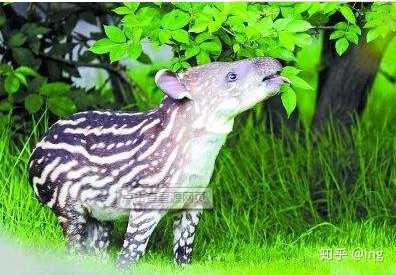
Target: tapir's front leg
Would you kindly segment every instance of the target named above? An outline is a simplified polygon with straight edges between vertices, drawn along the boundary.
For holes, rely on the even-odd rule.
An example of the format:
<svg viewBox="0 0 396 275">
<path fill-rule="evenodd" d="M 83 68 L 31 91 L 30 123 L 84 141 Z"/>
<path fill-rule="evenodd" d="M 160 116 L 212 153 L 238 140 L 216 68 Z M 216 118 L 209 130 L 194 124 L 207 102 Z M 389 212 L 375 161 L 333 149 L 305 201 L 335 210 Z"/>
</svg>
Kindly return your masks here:
<svg viewBox="0 0 396 275">
<path fill-rule="evenodd" d="M 174 248 L 173 246 L 174 254 L 174 258 L 175 262 L 182 265 L 190 263 L 191 259 L 192 247 L 195 232 L 202 210 L 200 209 L 191 209 L 189 210 L 183 210 L 180 214 L 178 218 L 174 223 L 173 229 L 174 235 Z"/>
<path fill-rule="evenodd" d="M 149 238 L 154 229 L 164 214 L 162 211 L 156 210 L 131 210 L 129 215 L 129 219 L 127 229 L 125 234 L 124 239 L 123 247 L 120 253 L 118 260 L 118 267 L 125 268 L 134 263 L 144 254 Z"/>
</svg>

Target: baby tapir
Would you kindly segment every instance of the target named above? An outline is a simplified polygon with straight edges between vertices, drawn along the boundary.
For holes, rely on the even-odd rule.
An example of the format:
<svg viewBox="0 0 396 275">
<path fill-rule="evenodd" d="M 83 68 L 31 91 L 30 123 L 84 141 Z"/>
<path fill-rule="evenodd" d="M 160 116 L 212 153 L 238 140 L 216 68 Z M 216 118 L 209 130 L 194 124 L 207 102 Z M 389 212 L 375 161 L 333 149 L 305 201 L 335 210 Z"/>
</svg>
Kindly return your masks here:
<svg viewBox="0 0 396 275">
<path fill-rule="evenodd" d="M 176 187 L 205 187 L 209 183 L 218 153 L 232 127 L 235 116 L 278 92 L 281 85 L 288 80 L 277 73 L 282 69 L 278 60 L 263 57 L 232 62 L 219 62 L 198 66 L 177 74 L 164 70 L 159 71 L 155 77 L 156 84 L 166 95 L 159 107 L 149 112 L 135 113 L 104 111 L 89 111 L 74 114 L 67 119 L 56 122 L 37 146 L 33 152 L 29 162 L 29 180 L 40 201 L 52 209 L 57 216 L 70 246 L 78 250 L 96 249 L 103 250 L 108 246 L 110 229 L 105 222 L 126 215 L 130 216 L 118 262 L 118 266 L 125 267 L 137 261 L 144 252 L 150 235 L 168 209 L 135 208 L 125 209 L 118 205 L 118 191 L 128 188 L 133 191 L 148 187 L 152 190 L 164 190 Z M 198 207 L 190 208 L 186 205 L 180 212 L 179 218 L 174 224 L 174 257 L 176 262 L 181 264 L 190 263 L 194 233 L 202 210 Z"/>
</svg>

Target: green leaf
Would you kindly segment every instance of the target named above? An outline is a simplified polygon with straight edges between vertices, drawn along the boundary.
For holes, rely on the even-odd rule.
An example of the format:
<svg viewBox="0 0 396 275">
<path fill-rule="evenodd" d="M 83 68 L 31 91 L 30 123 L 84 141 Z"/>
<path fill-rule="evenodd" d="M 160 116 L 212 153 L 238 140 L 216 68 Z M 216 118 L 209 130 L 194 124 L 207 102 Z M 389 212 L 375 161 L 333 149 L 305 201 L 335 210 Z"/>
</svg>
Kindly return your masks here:
<svg viewBox="0 0 396 275">
<path fill-rule="evenodd" d="M 322 3 L 316 2 L 312 2 L 311 6 L 308 11 L 308 14 L 311 16 L 319 12 L 321 8 Z"/>
<path fill-rule="evenodd" d="M 6 99 L 1 101 L 0 102 L 0 111 L 7 112 L 11 110 L 13 106 L 12 103 L 13 102 L 9 100 L 9 98 Z"/>
<path fill-rule="evenodd" d="M 0 27 L 3 26 L 6 21 L 6 20 L 5 16 L 0 16 Z"/>
<path fill-rule="evenodd" d="M 240 48 L 240 44 L 237 44 L 237 43 L 232 46 L 233 47 L 233 51 L 236 53 L 238 53 L 239 52 L 241 47 Z"/>
<path fill-rule="evenodd" d="M 295 40 L 295 44 L 300 47 L 310 46 L 313 40 L 312 36 L 306 33 L 298 33 L 294 35 Z"/>
<path fill-rule="evenodd" d="M 308 22 L 304 20 L 294 20 L 288 24 L 286 30 L 289 32 L 303 32 L 308 30 L 312 28 L 312 25 Z"/>
<path fill-rule="evenodd" d="M 128 46 L 127 51 L 128 57 L 132 59 L 137 59 L 142 53 L 142 47 L 139 41 L 137 41 L 132 44 Z"/>
<path fill-rule="evenodd" d="M 164 44 L 168 42 L 169 42 L 169 41 L 172 36 L 172 32 L 169 30 L 160 29 L 158 34 L 160 43 Z"/>
<path fill-rule="evenodd" d="M 173 72 L 175 72 L 182 68 L 182 65 L 180 61 L 176 58 L 177 59 L 173 60 L 170 67 Z"/>
<path fill-rule="evenodd" d="M 189 32 L 195 33 L 199 33 L 203 32 L 207 29 L 208 25 L 207 22 L 203 22 L 201 23 L 196 23 L 191 27 L 189 28 Z"/>
<path fill-rule="evenodd" d="M 142 27 L 143 25 L 141 21 L 139 20 L 139 16 L 133 14 L 129 14 L 125 16 L 124 17 L 122 20 L 124 27 L 134 28 L 137 27 Z"/>
<path fill-rule="evenodd" d="M 32 69 L 26 66 L 22 66 L 18 67 L 15 71 L 15 72 L 20 73 L 26 76 L 38 76 L 38 73 Z"/>
<path fill-rule="evenodd" d="M 39 53 L 40 45 L 41 45 L 40 41 L 41 40 L 36 37 L 30 39 L 29 40 L 28 44 L 32 52 L 36 54 L 37 56 Z"/>
<path fill-rule="evenodd" d="M 357 45 L 359 41 L 359 39 L 358 35 L 354 32 L 347 32 L 345 35 L 346 39 L 351 42 Z"/>
<path fill-rule="evenodd" d="M 279 32 L 279 40 L 281 45 L 287 49 L 291 51 L 295 50 L 294 49 L 295 44 L 295 40 L 293 34 L 289 32 L 284 31 L 280 31 L 282 32 Z"/>
<path fill-rule="evenodd" d="M 190 15 L 180 10 L 176 9 L 164 15 L 161 20 L 161 25 L 164 29 L 175 30 L 180 29 L 187 25 L 188 24 L 190 19 Z"/>
<path fill-rule="evenodd" d="M 135 28 L 128 27 L 124 27 L 124 32 L 125 34 L 128 39 L 136 41 L 140 41 L 142 36 L 143 30 L 143 28 L 139 27 L 133 27 Z"/>
<path fill-rule="evenodd" d="M 177 41 L 183 43 L 188 44 L 189 42 L 189 35 L 187 31 L 180 29 L 178 30 L 176 30 L 172 31 L 172 38 Z"/>
<path fill-rule="evenodd" d="M 292 51 L 282 47 L 274 47 L 266 49 L 266 52 L 271 56 L 275 58 L 278 58 L 287 61 L 295 61 L 296 58 L 295 57 Z"/>
<path fill-rule="evenodd" d="M 29 82 L 29 85 L 27 87 L 27 92 L 30 93 L 37 93 L 39 91 L 41 86 L 45 84 L 47 81 L 47 79 L 43 77 L 39 76 L 34 78 Z"/>
<path fill-rule="evenodd" d="M 59 44 L 55 44 L 48 53 L 48 55 L 53 56 L 63 56 L 69 53 L 73 50 L 76 45 L 77 44 L 71 43 L 57 43 Z"/>
<path fill-rule="evenodd" d="M 124 15 L 133 13 L 133 11 L 127 7 L 123 6 L 119 7 L 116 8 L 112 11 L 119 15 Z"/>
<path fill-rule="evenodd" d="M 226 31 L 222 30 L 220 30 L 217 34 L 218 36 L 224 44 L 230 47 L 232 47 L 233 44 L 230 36 Z"/>
<path fill-rule="evenodd" d="M 125 5 L 125 6 L 133 12 L 135 12 L 139 6 L 139 2 L 128 2 L 123 4 Z"/>
<path fill-rule="evenodd" d="M 200 48 L 196 46 L 191 47 L 187 48 L 184 54 L 184 59 L 188 59 L 192 57 L 197 55 L 200 51 Z"/>
<path fill-rule="evenodd" d="M 345 31 L 335 30 L 337 31 L 332 32 L 329 39 L 332 40 L 340 38 L 345 36 Z"/>
<path fill-rule="evenodd" d="M 309 9 L 311 5 L 311 3 L 296 3 L 294 7 L 295 12 L 297 13 L 301 13 Z"/>
<path fill-rule="evenodd" d="M 17 47 L 12 49 L 12 53 L 14 58 L 20 66 L 21 65 L 28 66 L 34 68 L 38 68 L 40 64 L 40 61 L 35 59 L 35 58 L 31 50 L 26 48 L 21 47 Z"/>
<path fill-rule="evenodd" d="M 10 65 L 2 63 L 0 63 L 0 75 L 3 74 L 7 74 L 12 72 L 13 70 L 13 69 Z"/>
<path fill-rule="evenodd" d="M 230 16 L 227 20 L 228 25 L 236 32 L 240 32 L 240 33 L 244 32 L 245 28 L 245 27 L 243 19 L 238 16 Z M 277 23 L 280 25 L 282 24 L 282 21 L 281 21 Z M 286 26 L 287 22 L 285 22 L 285 26 Z"/>
<path fill-rule="evenodd" d="M 219 30 L 223 22 L 222 20 L 217 20 L 219 21 L 209 21 L 208 26 L 208 31 L 211 33 L 213 33 Z"/>
<path fill-rule="evenodd" d="M 203 42 L 214 38 L 215 37 L 211 34 L 207 32 L 203 32 L 205 33 L 201 33 L 196 36 L 195 41 L 197 44 L 201 44 Z"/>
<path fill-rule="evenodd" d="M 196 56 L 197 64 L 199 65 L 209 63 L 211 61 L 209 56 L 206 52 L 202 51 L 200 51 L 200 53 Z"/>
<path fill-rule="evenodd" d="M 119 46 L 114 48 L 110 51 L 110 55 L 109 55 L 111 63 L 117 61 L 121 59 L 126 55 L 127 51 L 127 49 L 128 45 L 125 43 L 123 44 L 119 44 Z"/>
<path fill-rule="evenodd" d="M 108 26 L 104 25 L 104 29 L 107 36 L 110 40 L 116 43 L 123 43 L 127 40 L 126 39 L 124 32 L 119 28 L 115 26 Z"/>
<path fill-rule="evenodd" d="M 182 68 L 185 69 L 191 68 L 191 66 L 188 62 L 184 61 L 182 61 L 181 64 Z"/>
<path fill-rule="evenodd" d="M 71 87 L 69 84 L 62 82 L 53 82 L 51 83 L 46 83 L 42 85 L 39 89 L 39 93 L 42 95 L 47 96 L 58 96 L 66 93 L 70 91 Z"/>
<path fill-rule="evenodd" d="M 27 86 L 27 82 L 26 78 L 23 74 L 16 72 L 13 74 L 18 78 L 20 82 L 26 86 Z"/>
<path fill-rule="evenodd" d="M 282 70 L 281 75 L 287 77 L 294 76 L 301 72 L 301 70 L 295 67 L 289 66 L 284 66 Z"/>
<path fill-rule="evenodd" d="M 153 26 L 154 25 L 158 25 L 160 21 L 160 17 L 162 14 L 160 15 L 159 9 L 158 9 L 151 7 L 143 7 L 137 12 L 138 18 L 139 21 L 141 25 L 147 27 L 145 28 L 149 28 Z"/>
<path fill-rule="evenodd" d="M 27 35 L 31 38 L 37 38 L 37 35 L 42 34 L 44 34 L 50 31 L 50 29 L 39 25 L 36 23 L 26 23 L 21 27 L 21 31 Z"/>
<path fill-rule="evenodd" d="M 199 45 L 200 49 L 206 52 L 217 55 L 218 54 L 220 54 L 221 50 L 221 44 L 214 41 L 209 41 L 211 42 L 204 42 Z"/>
<path fill-rule="evenodd" d="M 294 75 L 295 76 L 287 76 L 290 81 L 291 81 L 291 85 L 294 87 L 309 90 L 313 90 L 313 89 L 306 81 L 299 77 Z"/>
<path fill-rule="evenodd" d="M 96 54 L 102 54 L 110 52 L 112 49 L 118 47 L 118 44 L 114 43 L 114 42 L 107 38 L 103 38 L 95 42 L 89 50 Z"/>
<path fill-rule="evenodd" d="M 361 35 L 361 31 L 360 27 L 359 27 L 356 25 L 350 25 L 349 28 L 349 30 L 358 34 Z"/>
<path fill-rule="evenodd" d="M 346 30 L 348 26 L 345 22 L 340 22 L 335 25 L 335 29 L 340 30 Z"/>
<path fill-rule="evenodd" d="M 25 96 L 24 103 L 25 109 L 31 114 L 33 114 L 40 110 L 40 109 L 43 104 L 43 97 L 37 94 L 29 94 L 26 98 Z"/>
<path fill-rule="evenodd" d="M 381 34 L 380 28 L 374 28 L 376 29 L 372 29 L 368 31 L 366 39 L 367 39 L 367 42 L 370 42 L 374 40 L 380 36 Z"/>
<path fill-rule="evenodd" d="M 349 43 L 347 39 L 345 38 L 341 38 L 337 40 L 335 45 L 336 51 L 340 56 L 348 49 L 349 45 Z"/>
<path fill-rule="evenodd" d="M 287 113 L 288 117 L 290 117 L 291 113 L 295 110 L 297 101 L 295 92 L 289 85 L 281 87 L 283 91 L 281 94 L 281 98 L 282 104 L 284 107 Z"/>
<path fill-rule="evenodd" d="M 61 117 L 64 117 L 71 114 L 75 112 L 77 108 L 73 101 L 68 97 L 64 96 L 55 96 L 57 97 L 52 97 L 47 100 L 49 110 L 53 113 Z"/>
<path fill-rule="evenodd" d="M 342 5 L 339 10 L 340 10 L 341 13 L 347 21 L 353 24 L 357 23 L 356 22 L 356 20 L 354 14 L 352 10 L 349 6 L 345 4 L 346 5 Z"/>
<path fill-rule="evenodd" d="M 9 74 L 5 79 L 4 83 L 4 87 L 7 93 L 9 94 L 13 94 L 17 92 L 18 91 L 20 86 L 20 82 L 17 76 L 14 75 L 16 74 Z"/>
<path fill-rule="evenodd" d="M 18 47 L 22 45 L 26 41 L 27 37 L 26 35 L 21 32 L 17 32 L 13 34 L 12 34 L 8 41 L 8 44 L 12 47 Z"/>
<path fill-rule="evenodd" d="M 288 25 L 288 24 L 292 22 L 293 18 L 281 18 L 274 21 L 273 26 L 277 31 L 282 31 L 286 29 Z"/>
<path fill-rule="evenodd" d="M 339 5 L 341 4 L 337 3 L 326 2 L 323 10 L 325 14 L 326 13 L 329 13 L 337 10 Z"/>
<path fill-rule="evenodd" d="M 173 5 L 182 10 L 187 11 L 191 11 L 192 5 L 191 3 L 187 3 L 177 2 L 175 3 L 174 1 Z"/>
</svg>

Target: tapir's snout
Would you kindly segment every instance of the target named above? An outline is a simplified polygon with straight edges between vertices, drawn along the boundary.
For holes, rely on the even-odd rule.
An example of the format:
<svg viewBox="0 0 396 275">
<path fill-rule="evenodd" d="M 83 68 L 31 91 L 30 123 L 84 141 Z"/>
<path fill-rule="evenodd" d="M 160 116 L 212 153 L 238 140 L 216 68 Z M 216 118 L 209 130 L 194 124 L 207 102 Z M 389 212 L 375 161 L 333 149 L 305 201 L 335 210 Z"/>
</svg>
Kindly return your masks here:
<svg viewBox="0 0 396 275">
<path fill-rule="evenodd" d="M 282 64 L 277 60 L 273 58 L 267 57 L 257 57 L 259 58 L 254 58 L 252 61 L 256 68 L 261 78 L 262 76 L 262 81 L 265 82 L 271 80 L 271 82 L 275 84 L 290 83 L 290 81 L 286 78 L 282 76 L 280 76 L 280 72 L 282 69 Z"/>
</svg>

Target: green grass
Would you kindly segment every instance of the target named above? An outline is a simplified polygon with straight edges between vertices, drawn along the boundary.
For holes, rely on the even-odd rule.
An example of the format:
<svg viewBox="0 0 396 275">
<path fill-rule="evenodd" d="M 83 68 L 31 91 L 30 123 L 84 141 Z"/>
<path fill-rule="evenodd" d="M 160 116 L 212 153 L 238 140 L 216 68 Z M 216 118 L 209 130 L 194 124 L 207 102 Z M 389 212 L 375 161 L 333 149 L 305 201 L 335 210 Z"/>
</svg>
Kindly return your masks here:
<svg viewBox="0 0 396 275">
<path fill-rule="evenodd" d="M 284 137 L 273 138 L 260 127 L 254 127 L 250 120 L 244 127 L 230 136 L 217 161 L 211 184 L 214 197 L 214 208 L 205 212 L 198 228 L 192 266 L 182 270 L 171 263 L 171 214 L 163 220 L 150 241 L 148 251 L 134 270 L 143 274 L 160 272 L 165 274 L 184 273 L 223 274 L 227 273 L 278 274 L 355 274 L 368 273 L 389 274 L 396 269 L 396 236 L 394 227 L 396 207 L 394 199 L 396 194 L 395 114 L 389 111 L 385 117 L 380 116 L 374 107 L 368 110 L 370 118 L 375 118 L 378 123 L 366 118 L 353 130 L 350 139 L 342 135 L 331 126 L 313 142 L 310 134 L 301 135 L 284 133 Z M 41 132 L 47 127 L 45 115 L 29 137 L 20 142 L 15 141 L 7 126 L 0 128 L 0 228 L 13 242 L 27 249 L 32 248 L 50 257 L 65 258 L 60 265 L 76 259 L 63 256 L 65 244 L 60 228 L 52 212 L 38 203 L 27 181 L 27 163 L 31 148 L 30 144 L 39 138 Z M 341 261 L 323 261 L 320 257 L 320 248 L 346 248 L 349 253 L 358 246 L 366 250 L 384 250 L 384 262 L 371 259 L 353 260 L 350 255 Z M 120 244 L 115 243 L 111 248 L 108 259 L 102 262 L 95 257 L 83 262 L 87 270 L 99 267 L 107 274 L 114 272 L 113 263 Z M 120 222 L 117 230 L 121 233 L 124 223 Z"/>
</svg>

